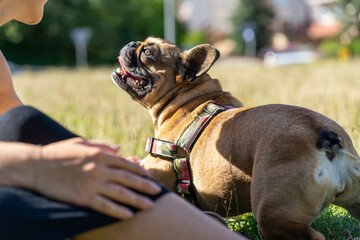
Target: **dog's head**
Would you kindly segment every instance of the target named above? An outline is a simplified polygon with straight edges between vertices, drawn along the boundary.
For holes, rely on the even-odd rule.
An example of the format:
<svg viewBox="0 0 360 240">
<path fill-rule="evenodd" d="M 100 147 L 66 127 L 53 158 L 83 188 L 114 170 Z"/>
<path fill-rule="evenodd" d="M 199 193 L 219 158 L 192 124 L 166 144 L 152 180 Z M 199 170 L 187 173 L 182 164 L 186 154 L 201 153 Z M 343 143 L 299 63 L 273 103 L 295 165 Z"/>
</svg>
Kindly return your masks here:
<svg viewBox="0 0 360 240">
<path fill-rule="evenodd" d="M 143 103 L 150 98 L 154 102 L 158 98 L 162 97 L 165 93 L 175 88 L 181 88 L 193 83 L 196 79 L 206 73 L 219 56 L 219 52 L 215 48 L 208 44 L 199 45 L 187 51 L 183 51 L 173 43 L 162 39 L 149 37 L 143 42 L 131 42 L 121 49 L 119 59 L 121 67 L 113 71 L 112 76 L 114 83 L 130 94 L 134 99 Z"/>
</svg>

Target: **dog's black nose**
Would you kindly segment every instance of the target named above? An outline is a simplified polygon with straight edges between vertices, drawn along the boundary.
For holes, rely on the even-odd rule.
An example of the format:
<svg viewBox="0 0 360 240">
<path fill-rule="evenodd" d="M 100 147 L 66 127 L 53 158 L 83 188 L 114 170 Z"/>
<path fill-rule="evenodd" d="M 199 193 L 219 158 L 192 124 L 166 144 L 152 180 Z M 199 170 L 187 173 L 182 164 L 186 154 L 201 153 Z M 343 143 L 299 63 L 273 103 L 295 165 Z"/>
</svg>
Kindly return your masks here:
<svg viewBox="0 0 360 240">
<path fill-rule="evenodd" d="M 133 41 L 129 43 L 128 42 L 128 47 L 134 48 L 138 48 L 138 45 L 139 47 L 141 43 L 139 42 L 141 41 L 135 41 L 137 42 Z"/>
</svg>

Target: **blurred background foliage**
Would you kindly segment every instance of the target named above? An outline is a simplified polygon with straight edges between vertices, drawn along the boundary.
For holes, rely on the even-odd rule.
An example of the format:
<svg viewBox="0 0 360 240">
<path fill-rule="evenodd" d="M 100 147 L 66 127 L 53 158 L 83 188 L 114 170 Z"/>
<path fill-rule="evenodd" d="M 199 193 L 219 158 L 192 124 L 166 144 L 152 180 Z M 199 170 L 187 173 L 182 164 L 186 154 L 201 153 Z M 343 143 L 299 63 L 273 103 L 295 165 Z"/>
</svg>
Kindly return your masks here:
<svg viewBox="0 0 360 240">
<path fill-rule="evenodd" d="M 257 41 L 256 48 L 258 51 L 265 47 L 269 46 L 271 43 L 271 32 L 269 28 L 269 24 L 274 16 L 272 12 L 267 5 L 265 5 L 263 0 L 242 0 L 232 19 L 233 23 L 236 27 L 233 32 L 231 37 L 236 40 L 236 44 L 235 53 L 243 53 L 245 44 L 242 35 L 243 29 L 249 25 L 253 25 L 254 30 Z"/>
<path fill-rule="evenodd" d="M 320 50 L 324 53 L 325 57 L 336 58 L 340 55 L 347 51 L 355 57 L 360 57 L 360 35 L 359 37 L 360 29 L 360 0 L 339 0 L 338 3 L 342 10 L 340 16 L 339 16 L 343 25 L 343 27 L 337 38 L 333 39 L 324 40 L 320 46 Z"/>
<path fill-rule="evenodd" d="M 147 36 L 151 35 L 163 37 L 163 0 L 154 0 L 150 1 L 146 0 L 108 0 L 104 1 L 96 0 L 52 0 L 47 3 L 45 7 L 44 19 L 41 23 L 35 26 L 28 26 L 24 24 L 13 21 L 5 25 L 0 28 L 0 45 L 2 50 L 9 60 L 19 64 L 48 65 L 75 65 L 75 51 L 74 46 L 69 36 L 70 29 L 76 27 L 91 26 L 93 34 L 88 46 L 88 58 L 90 64 L 111 64 L 116 62 L 116 54 L 123 45 L 132 40 L 140 40 Z M 17 57 L 21 53 L 21 58 Z"/>
<path fill-rule="evenodd" d="M 8 60 L 21 65 L 42 65 L 75 66 L 75 49 L 69 35 L 72 28 L 89 26 L 92 31 L 92 36 L 87 49 L 89 65 L 112 65 L 116 63 L 116 53 L 127 43 L 134 40 L 142 40 L 149 36 L 164 37 L 164 0 L 104 0 L 49 0 L 45 7 L 44 20 L 36 26 L 30 26 L 14 21 L 9 22 L 0 28 L 0 48 L 4 53 Z M 271 26 L 276 20 L 273 10 L 269 6 L 269 2 L 276 2 L 276 0 L 238 0 L 240 4 L 234 10 L 230 17 L 233 28 L 232 32 L 221 38 L 232 39 L 233 46 L 230 54 L 240 55 L 244 54 L 244 41 L 242 35 L 245 26 L 254 26 L 256 41 L 257 57 L 261 50 L 271 46 L 272 37 L 276 32 Z M 341 56 L 360 56 L 360 0 L 337 0 L 337 7 L 342 10 L 338 17 L 342 25 L 342 31 L 335 37 L 312 41 L 314 48 L 320 51 L 323 57 L 334 58 Z M 184 48 L 189 48 L 197 44 L 206 42 L 213 43 L 221 39 L 216 33 L 211 35 L 208 31 L 211 27 L 211 23 L 207 23 L 207 28 L 199 30 L 188 29 L 184 22 L 177 21 L 176 30 L 177 44 Z M 305 38 L 300 37 L 294 40 L 304 43 Z M 201 10 L 205 11 L 207 2 L 199 1 L 205 4 Z M 175 0 L 178 4 L 182 2 L 191 0 Z M 220 7 L 227 1 L 218 1 Z M 286 0 L 282 2 L 297 2 L 294 0 Z M 223 46 L 230 45 L 226 41 Z M 208 16 L 216 14 L 209 12 Z"/>
</svg>

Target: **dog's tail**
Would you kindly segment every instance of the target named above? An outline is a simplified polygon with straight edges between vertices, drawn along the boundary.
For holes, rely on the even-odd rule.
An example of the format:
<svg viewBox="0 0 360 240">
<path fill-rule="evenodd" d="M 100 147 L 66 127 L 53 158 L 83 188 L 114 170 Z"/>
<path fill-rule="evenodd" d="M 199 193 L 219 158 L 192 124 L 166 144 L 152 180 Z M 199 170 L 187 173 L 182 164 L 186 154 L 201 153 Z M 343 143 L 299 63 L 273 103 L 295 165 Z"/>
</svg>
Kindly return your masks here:
<svg viewBox="0 0 360 240">
<path fill-rule="evenodd" d="M 321 149 L 324 149 L 329 160 L 332 160 L 335 156 L 336 153 L 341 149 L 342 149 L 341 140 L 335 132 L 327 130 L 323 130 L 318 134 L 317 143 L 317 147 Z"/>
<path fill-rule="evenodd" d="M 342 141 L 340 137 L 334 132 L 326 129 L 326 130 L 321 131 L 318 135 L 317 142 L 317 147 L 324 150 L 329 160 L 332 160 L 335 156 L 337 154 L 346 155 L 348 159 L 349 158 L 353 160 L 359 160 L 360 162 L 360 159 L 348 152 L 344 150 L 341 143 Z"/>
</svg>

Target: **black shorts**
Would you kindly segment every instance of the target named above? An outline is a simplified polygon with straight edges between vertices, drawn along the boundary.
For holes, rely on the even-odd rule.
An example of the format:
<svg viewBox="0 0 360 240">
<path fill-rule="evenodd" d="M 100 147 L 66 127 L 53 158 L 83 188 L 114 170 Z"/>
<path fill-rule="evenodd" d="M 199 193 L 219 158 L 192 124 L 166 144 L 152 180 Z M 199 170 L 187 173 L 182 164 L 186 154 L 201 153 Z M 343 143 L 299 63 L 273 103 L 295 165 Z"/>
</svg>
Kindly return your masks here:
<svg viewBox="0 0 360 240">
<path fill-rule="evenodd" d="M 99 213 L 87 208 L 65 203 L 50 199 L 39 194 L 25 189 L 4 186 L 0 188 L 0 239 L 9 240 L 35 239 L 38 240 L 60 240 L 67 239 L 90 230 L 98 228 L 115 222 L 119 220 Z M 78 136 L 69 131 L 53 120 L 34 108 L 26 106 L 22 106 L 10 110 L 0 116 L 0 141 L 22 142 L 43 145 Z M 147 195 L 150 199 L 155 200 L 167 193 L 167 189 L 163 187 L 162 192 L 154 196 Z M 135 212 L 139 210 L 130 207 Z"/>
</svg>

